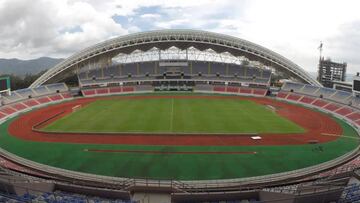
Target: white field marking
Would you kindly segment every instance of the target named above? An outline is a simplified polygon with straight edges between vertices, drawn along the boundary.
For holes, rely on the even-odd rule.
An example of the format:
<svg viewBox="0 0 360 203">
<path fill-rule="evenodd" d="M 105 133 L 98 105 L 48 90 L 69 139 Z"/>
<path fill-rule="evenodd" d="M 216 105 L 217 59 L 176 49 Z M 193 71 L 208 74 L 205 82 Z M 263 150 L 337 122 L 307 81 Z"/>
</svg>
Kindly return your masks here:
<svg viewBox="0 0 360 203">
<path fill-rule="evenodd" d="M 173 130 L 173 120 L 174 106 L 174 98 L 172 98 L 171 108 L 170 121 L 170 132 L 174 131 Z"/>
<path fill-rule="evenodd" d="M 354 137 L 342 135 L 333 134 L 325 133 L 320 133 L 323 135 L 328 136 L 343 137 L 349 138 L 352 139 L 360 139 L 358 137 Z"/>
<path fill-rule="evenodd" d="M 270 105 L 266 105 L 266 108 L 271 111 L 274 112 L 276 112 L 276 108 L 275 107 Z"/>
</svg>

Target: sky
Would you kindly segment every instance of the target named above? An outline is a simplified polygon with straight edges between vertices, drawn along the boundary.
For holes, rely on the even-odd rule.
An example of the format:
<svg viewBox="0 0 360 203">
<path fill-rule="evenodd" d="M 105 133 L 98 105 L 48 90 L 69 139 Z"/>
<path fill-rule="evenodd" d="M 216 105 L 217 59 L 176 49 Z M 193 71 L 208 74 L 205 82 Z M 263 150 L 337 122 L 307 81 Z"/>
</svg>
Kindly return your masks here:
<svg viewBox="0 0 360 203">
<path fill-rule="evenodd" d="M 323 41 L 323 55 L 336 61 L 348 63 L 348 73 L 360 72 L 360 1 L 356 0 L 237 0 L 103 0 L 0 0 L 0 58 L 32 59 L 44 56 L 65 58 L 89 46 L 114 37 L 136 32 L 163 29 L 179 28 L 205 30 L 235 36 L 259 44 L 276 52 L 291 60 L 306 70 L 312 72 L 316 72 L 319 56 L 318 45 Z"/>
</svg>

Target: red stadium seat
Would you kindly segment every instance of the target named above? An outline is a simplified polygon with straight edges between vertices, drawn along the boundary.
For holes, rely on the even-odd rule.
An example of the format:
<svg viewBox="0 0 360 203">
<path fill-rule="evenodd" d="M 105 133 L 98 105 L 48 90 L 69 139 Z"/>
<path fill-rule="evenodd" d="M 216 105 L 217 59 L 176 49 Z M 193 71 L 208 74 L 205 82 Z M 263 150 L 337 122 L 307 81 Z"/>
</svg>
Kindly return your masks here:
<svg viewBox="0 0 360 203">
<path fill-rule="evenodd" d="M 353 110 L 349 108 L 345 107 L 339 109 L 335 112 L 340 115 L 345 116 L 353 112 Z"/>
<path fill-rule="evenodd" d="M 236 93 L 240 90 L 239 89 L 238 87 L 233 87 L 229 86 L 226 88 L 226 92 L 231 92 Z"/>
<path fill-rule="evenodd" d="M 20 103 L 16 103 L 16 104 L 11 105 L 11 107 L 19 111 L 27 108 L 24 104 Z"/>
<path fill-rule="evenodd" d="M 314 98 L 304 96 L 301 100 L 300 98 L 300 102 L 307 104 L 310 104 L 316 99 Z"/>
<path fill-rule="evenodd" d="M 241 87 L 240 89 L 240 93 L 245 94 L 251 94 L 252 93 L 252 89 L 248 88 L 245 88 Z"/>
<path fill-rule="evenodd" d="M 333 103 L 332 103 L 328 105 L 323 108 L 326 109 L 330 111 L 334 111 L 338 110 L 341 106 L 337 105 Z"/>
<path fill-rule="evenodd" d="M 262 89 L 253 89 L 253 94 L 258 95 L 265 96 L 267 91 Z"/>
<path fill-rule="evenodd" d="M 346 117 L 353 121 L 355 121 L 359 119 L 360 119 L 360 113 L 359 112 L 355 112 L 347 116 Z"/>
<path fill-rule="evenodd" d="M 360 120 L 359 120 L 357 121 L 356 122 L 356 123 L 359 127 L 360 125 Z"/>
<path fill-rule="evenodd" d="M 57 94 L 58 95 L 52 95 L 48 97 L 53 101 L 55 101 L 62 100 L 62 99 L 61 95 Z"/>
<path fill-rule="evenodd" d="M 8 107 L 4 107 L 0 109 L 0 111 L 8 115 L 10 115 L 16 112 L 17 111 L 13 109 Z"/>
<path fill-rule="evenodd" d="M 319 99 L 317 100 L 312 104 L 315 106 L 322 107 L 328 104 L 329 103 L 320 99 Z"/>
<path fill-rule="evenodd" d="M 71 98 L 72 97 L 70 93 L 67 92 L 65 93 L 60 94 L 65 98 Z"/>
<path fill-rule="evenodd" d="M 118 93 L 122 92 L 122 88 L 120 87 L 110 87 L 109 92 L 112 93 Z"/>
<path fill-rule="evenodd" d="M 286 98 L 288 94 L 288 93 L 283 92 L 279 92 L 277 95 L 277 97 L 282 98 Z"/>
<path fill-rule="evenodd" d="M 0 119 L 7 117 L 5 116 L 7 115 L 1 112 L 0 113 Z"/>
<path fill-rule="evenodd" d="M 41 104 L 47 103 L 52 101 L 47 97 L 40 97 L 42 98 L 38 98 L 37 101 Z"/>
<path fill-rule="evenodd" d="M 124 87 L 122 88 L 123 92 L 130 92 L 134 91 L 134 87 Z"/>
<path fill-rule="evenodd" d="M 290 95 L 286 98 L 289 100 L 298 101 L 301 97 L 302 96 L 295 94 L 291 94 L 290 92 Z"/>
<path fill-rule="evenodd" d="M 30 100 L 24 101 L 23 103 L 28 106 L 30 107 L 38 105 L 39 103 L 32 99 Z"/>
<path fill-rule="evenodd" d="M 102 88 L 100 89 L 96 89 L 96 93 L 99 94 L 108 94 L 109 92 L 108 88 Z"/>
<path fill-rule="evenodd" d="M 96 94 L 95 90 L 83 90 L 83 93 L 85 96 L 94 95 Z"/>
<path fill-rule="evenodd" d="M 213 91 L 220 92 L 225 92 L 226 88 L 223 86 L 215 86 L 213 89 Z"/>
</svg>

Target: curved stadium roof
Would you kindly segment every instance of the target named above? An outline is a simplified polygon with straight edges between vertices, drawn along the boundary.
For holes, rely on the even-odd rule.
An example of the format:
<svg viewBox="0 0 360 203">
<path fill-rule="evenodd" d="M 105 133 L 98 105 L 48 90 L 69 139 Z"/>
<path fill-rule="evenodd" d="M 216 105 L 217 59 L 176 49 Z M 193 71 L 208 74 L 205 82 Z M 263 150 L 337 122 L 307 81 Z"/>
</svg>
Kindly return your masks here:
<svg viewBox="0 0 360 203">
<path fill-rule="evenodd" d="M 36 87 L 46 83 L 56 82 L 64 78 L 67 73 L 75 71 L 79 67 L 92 61 L 110 58 L 114 57 L 120 53 L 129 54 L 136 50 L 146 51 L 154 47 L 164 50 L 174 46 L 182 49 L 186 49 L 190 47 L 194 47 L 201 50 L 211 49 L 219 53 L 228 52 L 235 56 L 244 56 L 250 60 L 262 62 L 265 65 L 270 66 L 281 72 L 284 72 L 290 76 L 304 83 L 318 86 L 322 85 L 310 76 L 305 70 L 288 59 L 266 48 L 251 42 L 238 38 L 222 34 L 197 30 L 176 30 L 170 29 L 136 33 L 118 37 L 102 42 L 78 52 L 66 59 L 47 71 L 34 82 L 30 87 Z"/>
</svg>

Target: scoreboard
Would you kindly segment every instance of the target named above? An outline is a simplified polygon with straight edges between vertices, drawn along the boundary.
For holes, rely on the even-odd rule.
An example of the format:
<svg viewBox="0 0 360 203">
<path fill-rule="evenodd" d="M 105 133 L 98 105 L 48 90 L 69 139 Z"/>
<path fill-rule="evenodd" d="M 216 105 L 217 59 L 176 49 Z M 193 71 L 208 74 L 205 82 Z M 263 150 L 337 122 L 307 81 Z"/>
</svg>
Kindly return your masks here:
<svg viewBox="0 0 360 203">
<path fill-rule="evenodd" d="M 10 91 L 10 78 L 8 77 L 0 77 L 0 92 L 9 91 Z"/>
</svg>

